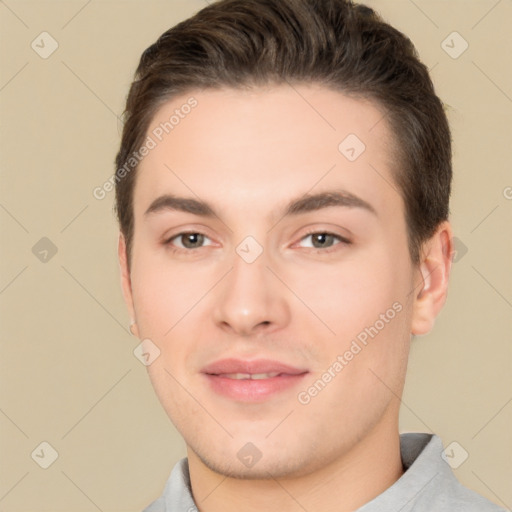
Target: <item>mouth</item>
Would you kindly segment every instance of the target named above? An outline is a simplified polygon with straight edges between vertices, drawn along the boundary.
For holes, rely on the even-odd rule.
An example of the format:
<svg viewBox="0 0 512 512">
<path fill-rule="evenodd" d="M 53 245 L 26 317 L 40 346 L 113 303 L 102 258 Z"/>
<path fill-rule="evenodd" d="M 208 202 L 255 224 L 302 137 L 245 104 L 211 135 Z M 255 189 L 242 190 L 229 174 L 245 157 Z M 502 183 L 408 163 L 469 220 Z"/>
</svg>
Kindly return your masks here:
<svg viewBox="0 0 512 512">
<path fill-rule="evenodd" d="M 282 374 L 276 372 L 272 372 L 270 373 L 261 373 L 257 374 L 241 373 L 219 374 L 217 375 L 220 377 L 238 380 L 245 380 L 249 379 L 254 380 L 261 380 L 276 377 Z"/>
<path fill-rule="evenodd" d="M 207 366 L 202 371 L 210 387 L 215 393 L 235 401 L 244 402 L 263 402 L 292 389 L 300 383 L 309 370 L 295 367 L 276 361 L 262 359 L 249 361 L 230 359 L 224 359 Z"/>
</svg>

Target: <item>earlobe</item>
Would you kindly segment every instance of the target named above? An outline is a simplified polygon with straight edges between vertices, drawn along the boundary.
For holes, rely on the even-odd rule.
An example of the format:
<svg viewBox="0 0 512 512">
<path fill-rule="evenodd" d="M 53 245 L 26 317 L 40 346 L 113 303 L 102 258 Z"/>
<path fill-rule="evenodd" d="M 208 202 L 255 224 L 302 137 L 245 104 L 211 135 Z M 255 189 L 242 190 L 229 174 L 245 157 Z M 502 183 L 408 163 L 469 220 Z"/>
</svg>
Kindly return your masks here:
<svg viewBox="0 0 512 512">
<path fill-rule="evenodd" d="M 433 236 L 424 244 L 419 269 L 420 284 L 414 289 L 414 304 L 412 322 L 412 335 L 418 335 L 427 334 L 433 327 L 435 320 L 446 300 L 453 253 L 452 231 L 449 222 L 445 221 L 438 228 Z"/>
<path fill-rule="evenodd" d="M 131 318 L 130 327 L 130 331 L 134 336 L 139 337 L 138 327 L 136 321 L 132 292 L 130 272 L 126 247 L 125 237 L 120 233 L 118 244 L 118 255 L 120 270 L 121 285 L 123 296 Z"/>
</svg>

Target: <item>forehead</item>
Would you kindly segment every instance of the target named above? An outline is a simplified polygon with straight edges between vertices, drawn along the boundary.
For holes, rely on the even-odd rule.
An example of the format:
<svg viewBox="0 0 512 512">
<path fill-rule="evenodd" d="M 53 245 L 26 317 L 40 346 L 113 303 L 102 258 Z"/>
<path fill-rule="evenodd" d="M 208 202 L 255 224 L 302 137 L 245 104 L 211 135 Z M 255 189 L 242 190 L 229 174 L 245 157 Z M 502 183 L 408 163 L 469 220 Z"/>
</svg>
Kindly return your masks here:
<svg viewBox="0 0 512 512">
<path fill-rule="evenodd" d="M 229 89 L 194 91 L 174 98 L 162 106 L 153 118 L 146 135 L 152 147 L 139 166 L 135 196 L 136 215 L 161 193 L 176 193 L 180 195 L 227 199 L 231 191 L 230 206 L 238 201 L 241 206 L 253 200 L 261 205 L 316 188 L 340 186 L 358 195 L 377 196 L 380 188 L 387 183 L 387 197 L 373 198 L 381 203 L 397 193 L 394 185 L 392 136 L 379 104 L 364 99 L 349 97 L 339 92 L 315 85 L 285 85 L 245 90 Z"/>
</svg>

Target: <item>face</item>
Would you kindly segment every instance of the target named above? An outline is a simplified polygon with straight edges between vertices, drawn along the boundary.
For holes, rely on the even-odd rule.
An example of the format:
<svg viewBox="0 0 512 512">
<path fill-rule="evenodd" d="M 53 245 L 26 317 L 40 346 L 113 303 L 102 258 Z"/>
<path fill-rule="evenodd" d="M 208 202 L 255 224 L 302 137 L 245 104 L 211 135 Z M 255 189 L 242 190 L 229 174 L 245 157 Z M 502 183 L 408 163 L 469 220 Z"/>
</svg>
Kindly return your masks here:
<svg viewBox="0 0 512 512">
<path fill-rule="evenodd" d="M 157 112 L 148 133 L 156 143 L 139 166 L 134 195 L 134 235 L 130 270 L 126 266 L 122 239 L 120 249 L 126 300 L 137 325 L 138 336 L 161 354 L 146 368 L 161 403 L 188 445 L 189 457 L 222 474 L 250 478 L 307 474 L 347 455 L 361 440 L 385 438 L 397 429 L 398 404 L 404 380 L 410 337 L 414 327 L 419 270 L 410 261 L 403 201 L 393 178 L 395 168 L 390 132 L 380 109 L 374 104 L 316 86 L 280 86 L 267 89 L 202 91 L 172 99 Z M 198 104 L 166 134 L 161 127 L 192 95 Z"/>
</svg>

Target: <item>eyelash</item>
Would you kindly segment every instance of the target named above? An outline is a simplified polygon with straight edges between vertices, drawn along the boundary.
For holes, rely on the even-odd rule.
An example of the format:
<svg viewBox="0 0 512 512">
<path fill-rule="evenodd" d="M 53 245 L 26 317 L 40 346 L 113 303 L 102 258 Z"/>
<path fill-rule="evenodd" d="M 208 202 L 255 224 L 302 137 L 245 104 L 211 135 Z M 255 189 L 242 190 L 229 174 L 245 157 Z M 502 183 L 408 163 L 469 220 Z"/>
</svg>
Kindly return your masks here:
<svg viewBox="0 0 512 512">
<path fill-rule="evenodd" d="M 201 235 L 210 240 L 208 236 L 198 231 L 187 231 L 176 234 L 164 241 L 164 245 L 172 248 L 172 252 L 191 252 L 195 249 L 191 249 L 176 247 L 172 244 L 172 241 L 181 237 L 184 237 L 188 235 Z M 206 246 L 201 246 L 200 248 L 204 247 Z M 199 248 L 194 248 L 197 249 Z"/>
<path fill-rule="evenodd" d="M 326 249 L 310 247 L 309 249 L 316 253 L 329 253 L 338 250 L 337 245 L 343 245 L 347 246 L 352 244 L 352 241 L 340 235 L 326 231 L 312 230 L 303 235 L 299 241 L 299 242 L 313 235 L 323 235 L 332 236 L 339 241 Z M 172 244 L 173 240 L 189 235 L 201 235 L 210 240 L 208 236 L 198 231 L 187 231 L 176 234 L 164 241 L 164 245 L 170 247 L 173 253 L 181 252 L 188 253 L 200 248 L 207 247 L 209 245 L 191 249 L 176 247 Z"/>
<path fill-rule="evenodd" d="M 304 239 L 313 235 L 323 235 L 332 236 L 339 241 L 326 249 L 312 247 L 311 250 L 316 253 L 329 253 L 338 250 L 337 247 L 339 245 L 343 245 L 347 246 L 353 244 L 350 240 L 340 235 L 327 231 L 312 230 L 308 232 L 303 236 L 301 237 L 300 241 L 304 240 Z"/>
</svg>

